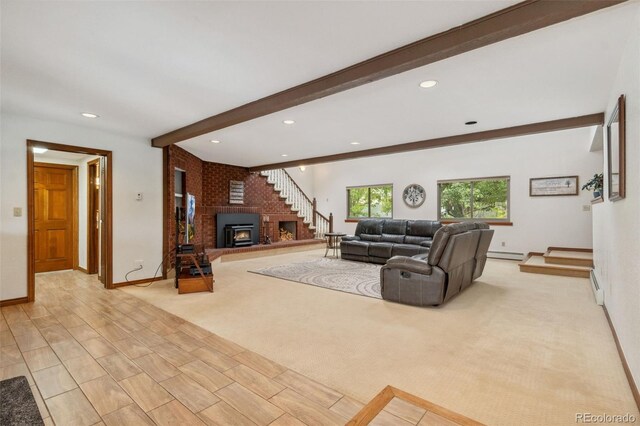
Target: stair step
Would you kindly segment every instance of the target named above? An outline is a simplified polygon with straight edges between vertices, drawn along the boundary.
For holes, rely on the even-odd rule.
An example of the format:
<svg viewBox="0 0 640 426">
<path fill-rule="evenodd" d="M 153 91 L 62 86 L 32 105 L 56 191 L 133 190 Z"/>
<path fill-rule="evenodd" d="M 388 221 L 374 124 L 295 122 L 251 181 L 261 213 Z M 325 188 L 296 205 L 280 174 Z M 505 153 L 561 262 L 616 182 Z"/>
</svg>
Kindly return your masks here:
<svg viewBox="0 0 640 426">
<path fill-rule="evenodd" d="M 561 264 L 546 263 L 543 254 L 535 253 L 530 253 L 525 260 L 518 264 L 521 272 L 533 273 L 550 275 L 574 277 L 589 278 L 590 276 L 591 267 L 580 266 Z"/>
<path fill-rule="evenodd" d="M 543 255 L 545 263 L 550 264 L 579 266 L 586 267 L 593 267 L 593 252 L 584 251 L 561 250 L 557 249 L 551 248 Z"/>
</svg>

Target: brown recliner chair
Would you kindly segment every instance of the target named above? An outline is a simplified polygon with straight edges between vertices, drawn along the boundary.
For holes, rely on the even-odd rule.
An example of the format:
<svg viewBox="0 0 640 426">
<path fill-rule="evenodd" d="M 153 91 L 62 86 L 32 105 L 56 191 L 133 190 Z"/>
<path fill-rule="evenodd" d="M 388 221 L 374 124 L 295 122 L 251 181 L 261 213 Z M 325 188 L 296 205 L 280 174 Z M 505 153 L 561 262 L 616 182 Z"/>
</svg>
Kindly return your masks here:
<svg viewBox="0 0 640 426">
<path fill-rule="evenodd" d="M 463 222 L 442 227 L 435 234 L 429 254 L 420 254 L 412 257 L 396 256 L 388 260 L 381 270 L 381 287 L 383 299 L 401 303 L 422 306 L 440 305 L 471 285 L 482 273 L 486 262 L 488 249 L 494 232 L 487 224 L 479 222 Z"/>
</svg>

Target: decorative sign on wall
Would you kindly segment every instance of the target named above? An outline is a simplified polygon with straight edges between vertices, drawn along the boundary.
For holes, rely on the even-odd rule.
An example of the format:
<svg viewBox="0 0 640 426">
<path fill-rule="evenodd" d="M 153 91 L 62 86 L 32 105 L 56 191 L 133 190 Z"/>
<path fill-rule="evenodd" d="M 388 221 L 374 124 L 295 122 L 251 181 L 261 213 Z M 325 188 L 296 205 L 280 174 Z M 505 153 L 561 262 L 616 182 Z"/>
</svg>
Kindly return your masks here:
<svg viewBox="0 0 640 426">
<path fill-rule="evenodd" d="M 410 184 L 404 189 L 403 194 L 403 200 L 409 207 L 416 208 L 422 205 L 426 198 L 426 193 L 424 189 L 421 185 L 415 184 Z"/>
<path fill-rule="evenodd" d="M 244 181 L 240 181 L 230 180 L 230 187 L 229 204 L 244 204 Z"/>
<path fill-rule="evenodd" d="M 530 196 L 557 196 L 578 195 L 578 176 L 564 176 L 562 177 L 536 178 L 530 178 Z"/>
</svg>

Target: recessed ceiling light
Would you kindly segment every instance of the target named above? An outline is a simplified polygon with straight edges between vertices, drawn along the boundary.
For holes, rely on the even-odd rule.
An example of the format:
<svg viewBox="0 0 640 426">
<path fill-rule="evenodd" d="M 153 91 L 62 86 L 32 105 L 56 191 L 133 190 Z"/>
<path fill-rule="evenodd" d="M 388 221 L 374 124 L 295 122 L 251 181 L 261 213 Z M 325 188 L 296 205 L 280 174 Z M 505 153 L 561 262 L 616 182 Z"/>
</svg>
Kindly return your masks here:
<svg viewBox="0 0 640 426">
<path fill-rule="evenodd" d="M 435 86 L 439 83 L 435 80 L 427 80 L 422 82 L 418 85 L 422 88 L 430 88 Z"/>
<path fill-rule="evenodd" d="M 222 143 L 218 140 L 212 140 L 209 142 L 216 144 Z"/>
<path fill-rule="evenodd" d="M 477 121 L 472 121 L 474 120 L 465 122 L 465 125 L 473 125 L 477 124 Z"/>
<path fill-rule="evenodd" d="M 307 169 L 306 168 L 305 166 L 299 166 L 300 171 L 303 172 Z"/>
<path fill-rule="evenodd" d="M 290 125 L 295 123 L 295 121 L 290 119 L 286 119 L 288 120 L 284 120 L 283 123 L 287 125 Z"/>
<path fill-rule="evenodd" d="M 349 143 L 352 145 L 360 145 L 360 142 L 355 141 L 353 142 Z"/>
<path fill-rule="evenodd" d="M 282 157 L 288 157 L 288 154 L 281 154 Z"/>
<path fill-rule="evenodd" d="M 86 112 L 81 113 L 82 116 L 88 118 L 98 118 L 99 116 L 95 114 Z"/>
<path fill-rule="evenodd" d="M 33 150 L 34 153 L 37 154 L 42 154 L 48 151 L 48 150 L 49 149 L 45 148 L 34 147 Z"/>
</svg>

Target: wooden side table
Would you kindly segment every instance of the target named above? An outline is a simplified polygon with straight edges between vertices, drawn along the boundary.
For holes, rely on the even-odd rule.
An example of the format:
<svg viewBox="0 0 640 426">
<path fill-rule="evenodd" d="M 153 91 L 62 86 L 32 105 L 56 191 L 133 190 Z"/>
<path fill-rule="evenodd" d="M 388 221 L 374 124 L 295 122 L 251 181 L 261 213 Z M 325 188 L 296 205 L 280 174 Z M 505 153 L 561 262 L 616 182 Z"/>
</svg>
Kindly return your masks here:
<svg viewBox="0 0 640 426">
<path fill-rule="evenodd" d="M 327 243 L 324 257 L 328 257 L 327 256 L 330 250 L 333 250 L 333 256 L 337 258 L 339 257 L 340 248 L 340 244 L 341 238 L 348 234 L 342 233 L 338 233 L 332 232 L 334 233 L 325 233 L 326 243 Z"/>
</svg>

